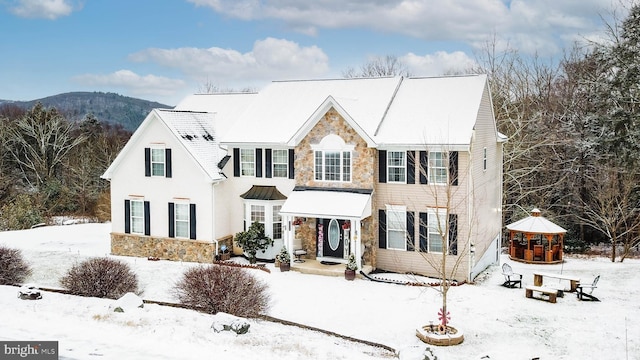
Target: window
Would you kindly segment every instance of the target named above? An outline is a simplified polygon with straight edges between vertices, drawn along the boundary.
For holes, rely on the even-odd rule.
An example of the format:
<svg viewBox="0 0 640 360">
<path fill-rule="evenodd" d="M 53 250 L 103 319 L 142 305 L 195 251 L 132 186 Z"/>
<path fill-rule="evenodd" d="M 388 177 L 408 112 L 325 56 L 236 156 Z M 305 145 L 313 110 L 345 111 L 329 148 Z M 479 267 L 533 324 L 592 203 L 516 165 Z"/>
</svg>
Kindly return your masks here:
<svg viewBox="0 0 640 360">
<path fill-rule="evenodd" d="M 190 215 L 189 204 L 185 203 L 175 203 L 175 237 L 188 238 L 190 237 L 189 231 L 190 229 Z"/>
<path fill-rule="evenodd" d="M 388 182 L 393 182 L 406 183 L 406 152 L 392 151 L 387 152 L 387 166 Z"/>
<path fill-rule="evenodd" d="M 165 177 L 165 148 L 151 148 L 151 176 L 158 176 Z"/>
<path fill-rule="evenodd" d="M 240 149 L 240 158 L 241 176 L 255 176 L 255 153 L 254 149 Z"/>
<path fill-rule="evenodd" d="M 273 211 L 273 234 L 272 238 L 275 240 L 278 239 L 282 239 L 282 218 L 280 214 L 281 205 L 274 205 L 272 209 Z"/>
<path fill-rule="evenodd" d="M 249 224 L 251 224 L 255 222 L 258 222 L 264 224 L 265 222 L 265 206 L 263 205 L 256 205 L 252 204 L 250 208 L 251 208 L 250 220 Z"/>
<path fill-rule="evenodd" d="M 447 156 L 445 152 L 430 152 L 428 157 L 429 165 L 429 183 L 434 184 L 447 184 L 448 170 Z"/>
<path fill-rule="evenodd" d="M 131 233 L 144 234 L 144 202 L 141 200 L 130 200 L 130 219 Z"/>
<path fill-rule="evenodd" d="M 323 181 L 351 182 L 351 153 L 347 151 L 315 151 L 315 180 Z"/>
<path fill-rule="evenodd" d="M 487 149 L 485 146 L 483 149 L 483 170 L 486 171 L 487 169 Z"/>
<path fill-rule="evenodd" d="M 257 222 L 264 224 L 265 234 L 274 240 L 283 239 L 283 228 L 282 217 L 280 213 L 281 208 L 284 201 L 264 200 L 250 200 L 244 202 L 245 208 L 244 220 L 246 225 L 245 229 L 247 229 L 252 223 Z"/>
<path fill-rule="evenodd" d="M 386 215 L 387 213 L 387 242 L 388 240 L 387 248 L 389 249 L 406 250 L 406 240 L 407 236 L 406 231 L 406 224 L 407 214 L 405 206 L 387 206 Z"/>
<path fill-rule="evenodd" d="M 351 182 L 352 153 L 354 145 L 345 144 L 341 137 L 331 134 L 322 139 L 319 144 L 311 146 L 314 151 L 314 179 L 318 181 Z"/>
<path fill-rule="evenodd" d="M 436 209 L 438 210 L 433 210 L 428 213 L 428 252 L 442 253 L 446 245 L 446 231 L 447 227 L 446 216 L 446 210 L 442 209 Z"/>
<path fill-rule="evenodd" d="M 279 177 L 288 178 L 288 150 L 273 150 L 272 154 L 273 172 L 273 177 Z"/>
</svg>

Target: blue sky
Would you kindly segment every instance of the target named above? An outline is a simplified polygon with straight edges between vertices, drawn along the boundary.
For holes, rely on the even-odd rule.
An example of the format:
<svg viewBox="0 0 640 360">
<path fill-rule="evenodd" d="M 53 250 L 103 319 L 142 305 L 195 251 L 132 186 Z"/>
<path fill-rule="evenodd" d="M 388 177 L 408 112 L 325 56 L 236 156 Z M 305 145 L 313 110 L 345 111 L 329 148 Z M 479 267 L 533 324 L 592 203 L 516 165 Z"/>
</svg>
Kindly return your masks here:
<svg viewBox="0 0 640 360">
<path fill-rule="evenodd" d="M 358 68 L 372 57 L 392 55 L 402 60 L 413 75 L 428 76 L 469 69 L 476 61 L 478 52 L 493 38 L 499 47 L 508 46 L 524 54 L 537 54 L 544 58 L 557 59 L 577 41 L 602 38 L 604 34 L 603 16 L 610 24 L 612 11 L 622 18 L 627 12 L 617 0 L 0 0 L 0 100 L 31 100 L 70 91 L 104 91 L 175 105 L 186 95 L 203 91 L 207 84 L 223 89 L 259 88 L 273 80 L 341 77 L 347 67 Z"/>
</svg>

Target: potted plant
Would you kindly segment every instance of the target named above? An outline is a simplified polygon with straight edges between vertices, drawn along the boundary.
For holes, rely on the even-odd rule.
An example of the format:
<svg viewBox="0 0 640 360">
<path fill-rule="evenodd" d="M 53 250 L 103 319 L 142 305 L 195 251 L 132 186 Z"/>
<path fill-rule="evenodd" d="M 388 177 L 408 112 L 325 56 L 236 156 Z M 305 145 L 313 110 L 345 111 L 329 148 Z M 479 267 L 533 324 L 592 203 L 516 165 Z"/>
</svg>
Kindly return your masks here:
<svg viewBox="0 0 640 360">
<path fill-rule="evenodd" d="M 276 261 L 278 261 L 281 272 L 289 271 L 290 269 L 290 256 L 285 246 L 283 246 L 280 252 L 276 257 Z"/>
<path fill-rule="evenodd" d="M 220 246 L 220 250 L 219 257 L 221 261 L 225 261 L 230 259 L 230 254 L 228 249 L 226 245 L 224 245 L 224 244 Z"/>
<path fill-rule="evenodd" d="M 349 256 L 345 271 L 345 279 L 348 280 L 353 280 L 355 279 L 356 271 L 358 268 L 355 256 L 352 252 Z"/>
<path fill-rule="evenodd" d="M 256 254 L 259 251 L 265 252 L 268 247 L 273 245 L 273 240 L 269 237 L 265 235 L 264 228 L 264 224 L 255 221 L 246 231 L 239 232 L 235 236 L 236 243 L 241 247 L 246 254 L 251 264 L 255 264 L 257 260 Z"/>
</svg>

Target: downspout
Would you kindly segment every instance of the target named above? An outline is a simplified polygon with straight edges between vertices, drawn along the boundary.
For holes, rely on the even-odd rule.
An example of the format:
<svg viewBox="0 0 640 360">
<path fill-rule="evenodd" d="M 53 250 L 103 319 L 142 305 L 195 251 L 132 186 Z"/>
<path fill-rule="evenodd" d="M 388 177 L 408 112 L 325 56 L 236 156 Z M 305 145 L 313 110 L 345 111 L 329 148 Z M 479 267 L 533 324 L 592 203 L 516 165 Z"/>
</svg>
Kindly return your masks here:
<svg viewBox="0 0 640 360">
<path fill-rule="evenodd" d="M 211 231 L 212 239 L 215 245 L 214 259 L 211 260 L 215 260 L 215 256 L 219 255 L 219 243 L 215 235 L 215 220 L 216 216 L 215 215 L 216 211 L 215 194 L 215 186 L 219 183 L 217 182 L 213 182 L 211 189 L 212 190 L 211 195 L 212 212 L 211 227 Z M 233 248 L 228 250 L 231 251 L 234 249 Z"/>
<path fill-rule="evenodd" d="M 473 270 L 472 265 L 473 261 L 472 257 L 475 256 L 475 240 L 473 240 L 472 217 L 476 214 L 472 212 L 474 204 L 472 204 L 474 198 L 473 194 L 474 190 L 473 185 L 473 172 L 470 165 L 467 170 L 468 172 L 468 192 L 467 201 L 468 203 L 467 220 L 469 232 L 468 230 L 469 237 L 468 240 L 468 268 L 467 281 L 471 284 Z M 472 152 L 471 147 L 469 151 L 469 163 L 473 165 Z"/>
</svg>

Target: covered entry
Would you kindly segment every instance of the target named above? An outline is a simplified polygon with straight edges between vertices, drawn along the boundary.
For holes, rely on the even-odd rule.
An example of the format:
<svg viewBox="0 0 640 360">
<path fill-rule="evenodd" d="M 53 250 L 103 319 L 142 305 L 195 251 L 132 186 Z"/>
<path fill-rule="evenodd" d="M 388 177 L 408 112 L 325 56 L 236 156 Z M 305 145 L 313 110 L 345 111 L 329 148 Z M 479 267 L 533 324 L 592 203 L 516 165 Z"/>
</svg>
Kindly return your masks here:
<svg viewBox="0 0 640 360">
<path fill-rule="evenodd" d="M 296 187 L 282 206 L 280 213 L 283 217 L 283 222 L 287 224 L 284 234 L 284 241 L 290 253 L 299 248 L 304 248 L 308 254 L 313 254 L 318 261 L 346 262 L 350 252 L 354 254 L 361 269 L 361 259 L 362 255 L 361 236 L 361 230 L 362 220 L 371 216 L 371 190 L 347 189 L 335 189 Z"/>
</svg>

